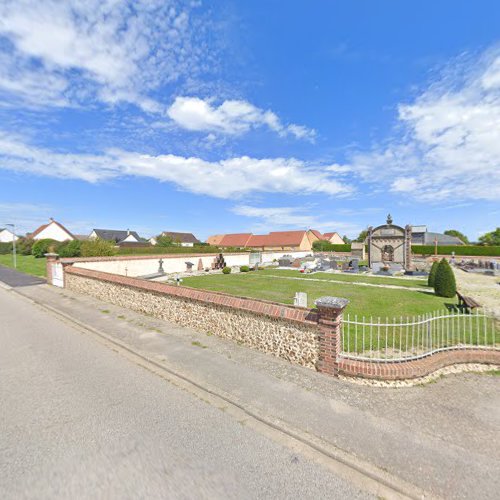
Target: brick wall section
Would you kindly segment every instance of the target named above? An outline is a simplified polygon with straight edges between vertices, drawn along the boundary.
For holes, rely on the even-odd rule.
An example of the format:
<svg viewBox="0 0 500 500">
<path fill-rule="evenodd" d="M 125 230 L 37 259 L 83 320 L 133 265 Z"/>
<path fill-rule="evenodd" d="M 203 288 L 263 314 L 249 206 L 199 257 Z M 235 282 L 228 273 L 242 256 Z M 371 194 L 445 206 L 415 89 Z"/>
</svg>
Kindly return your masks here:
<svg viewBox="0 0 500 500">
<path fill-rule="evenodd" d="M 415 378 L 427 375 L 439 369 L 453 364 L 468 363 L 500 364 L 500 350 L 488 349 L 471 348 L 469 349 L 458 349 L 436 353 L 421 359 L 405 362 L 393 362 L 393 363 L 358 361 L 342 358 L 338 359 L 338 372 L 344 375 L 363 378 L 385 380 L 402 380 Z"/>
<path fill-rule="evenodd" d="M 342 318 L 342 309 L 318 306 L 318 311 L 288 306 L 273 302 L 234 296 L 222 293 L 171 285 L 74 267 L 67 265 L 65 269 L 65 286 L 72 290 L 93 296 L 102 300 L 203 332 L 217 335 L 282 358 L 294 363 L 334 376 L 343 375 L 383 380 L 401 380 L 424 376 L 446 366 L 461 363 L 481 363 L 500 364 L 500 351 L 470 348 L 441 352 L 416 361 L 389 363 L 356 361 L 343 358 L 339 355 L 341 348 L 340 326 Z"/>
<path fill-rule="evenodd" d="M 312 369 L 317 367 L 319 349 L 319 332 L 316 314 L 307 309 L 291 307 L 269 302 L 231 296 L 226 294 L 175 286 L 78 268 L 65 267 L 65 282 L 67 288 L 96 297 L 102 300 L 209 334 L 214 334 L 260 350 Z"/>
</svg>

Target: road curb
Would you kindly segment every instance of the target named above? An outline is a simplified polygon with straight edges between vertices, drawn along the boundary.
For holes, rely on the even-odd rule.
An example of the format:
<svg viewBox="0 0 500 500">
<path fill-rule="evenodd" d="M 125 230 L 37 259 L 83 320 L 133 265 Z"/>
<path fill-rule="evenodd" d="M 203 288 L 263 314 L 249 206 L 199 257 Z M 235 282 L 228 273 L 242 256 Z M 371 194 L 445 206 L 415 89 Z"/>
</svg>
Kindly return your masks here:
<svg viewBox="0 0 500 500">
<path fill-rule="evenodd" d="M 384 498 L 437 498 L 418 487 L 379 468 L 368 462 L 309 433 L 294 427 L 283 421 L 266 415 L 235 397 L 208 385 L 199 382 L 143 354 L 104 332 L 82 322 L 52 306 L 31 298 L 0 282 L 0 286 L 69 323 L 84 333 L 99 337 L 100 341 L 120 354 L 132 360 L 139 365 L 212 405 L 231 414 L 241 422 L 267 437 L 303 454 L 333 471 L 365 491 Z"/>
</svg>

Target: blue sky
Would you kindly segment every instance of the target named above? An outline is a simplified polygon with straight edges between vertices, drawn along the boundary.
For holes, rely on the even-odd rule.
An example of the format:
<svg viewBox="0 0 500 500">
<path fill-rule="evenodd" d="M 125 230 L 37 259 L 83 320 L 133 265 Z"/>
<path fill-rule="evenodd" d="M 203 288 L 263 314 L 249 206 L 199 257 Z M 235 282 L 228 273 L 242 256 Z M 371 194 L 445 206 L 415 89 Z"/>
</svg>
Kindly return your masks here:
<svg viewBox="0 0 500 500">
<path fill-rule="evenodd" d="M 496 1 L 283 1 L 271 0 L 235 1 L 66 1 L 4 0 L 0 7 L 0 222 L 16 222 L 22 231 L 30 231 L 52 216 L 77 233 L 88 233 L 94 227 L 134 229 L 146 237 L 164 230 L 194 232 L 200 239 L 216 233 L 251 231 L 255 232 L 308 227 L 355 236 L 366 226 L 382 223 L 389 211 L 397 224 L 427 224 L 430 230 L 460 229 L 472 239 L 500 225 L 500 3 Z"/>
</svg>

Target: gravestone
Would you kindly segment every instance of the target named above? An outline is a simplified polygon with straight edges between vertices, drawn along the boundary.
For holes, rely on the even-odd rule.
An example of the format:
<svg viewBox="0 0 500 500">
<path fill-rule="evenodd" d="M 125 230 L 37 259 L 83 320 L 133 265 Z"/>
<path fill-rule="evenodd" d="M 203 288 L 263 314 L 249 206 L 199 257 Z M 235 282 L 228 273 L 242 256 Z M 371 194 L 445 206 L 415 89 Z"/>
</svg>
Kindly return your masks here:
<svg viewBox="0 0 500 500">
<path fill-rule="evenodd" d="M 199 258 L 197 269 L 199 271 L 203 271 L 203 263 L 201 258 Z"/>
<path fill-rule="evenodd" d="M 294 306 L 302 307 L 307 308 L 307 293 L 303 292 L 297 292 L 295 293 L 294 302 Z"/>
<path fill-rule="evenodd" d="M 163 259 L 161 258 L 160 257 L 159 262 L 158 274 L 164 275 L 165 273 L 163 267 Z"/>
<path fill-rule="evenodd" d="M 186 266 L 186 272 L 190 273 L 190 271 L 191 273 L 194 265 L 194 263 L 190 262 L 185 262 Z"/>
</svg>

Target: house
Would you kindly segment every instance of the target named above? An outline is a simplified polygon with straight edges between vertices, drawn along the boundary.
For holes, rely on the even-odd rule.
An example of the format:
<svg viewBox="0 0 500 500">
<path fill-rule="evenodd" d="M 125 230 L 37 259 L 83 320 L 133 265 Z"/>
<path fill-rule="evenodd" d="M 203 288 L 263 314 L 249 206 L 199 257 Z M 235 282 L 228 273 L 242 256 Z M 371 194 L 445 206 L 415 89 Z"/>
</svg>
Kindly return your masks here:
<svg viewBox="0 0 500 500">
<path fill-rule="evenodd" d="M 183 247 L 192 247 L 196 244 L 200 244 L 200 242 L 192 233 L 188 233 L 174 232 L 165 231 L 160 234 L 160 237 L 167 237 L 171 238 L 174 245 L 179 245 Z M 148 241 L 153 245 L 157 245 L 157 238 L 153 237 Z"/>
<path fill-rule="evenodd" d="M 225 234 L 219 243 L 219 247 L 229 247 L 244 248 L 252 235 L 251 233 L 237 233 L 233 234 Z"/>
<path fill-rule="evenodd" d="M 142 245 L 147 244 L 147 241 L 139 236 L 135 231 L 125 230 L 97 229 L 93 229 L 93 230 L 87 239 L 100 239 L 113 242 L 118 245 L 130 244 L 133 245 L 138 244 Z"/>
<path fill-rule="evenodd" d="M 323 237 L 322 239 L 329 242 L 329 243 L 336 244 L 343 244 L 345 243 L 342 237 L 336 232 L 328 232 L 330 233 L 325 233 L 322 235 Z"/>
<path fill-rule="evenodd" d="M 416 226 L 412 226 L 412 245 L 435 245 L 436 241 L 438 246 L 444 245 L 451 246 L 460 245 L 464 245 L 465 243 L 457 237 L 443 234 L 441 233 L 429 232 L 426 225 L 420 225 Z"/>
<path fill-rule="evenodd" d="M 0 228 L 0 243 L 11 243 L 13 240 L 16 241 L 20 238 L 16 235 L 10 230 L 6 228 Z"/>
<path fill-rule="evenodd" d="M 217 235 L 209 236 L 207 239 L 207 244 L 211 245 L 212 246 L 218 246 L 221 244 L 220 243 L 225 235 L 221 234 L 219 234 Z"/>
<path fill-rule="evenodd" d="M 266 235 L 252 235 L 247 242 L 246 247 L 249 248 L 270 251 L 312 251 L 312 244 L 320 239 L 321 234 L 314 230 L 297 230 L 295 231 L 281 231 L 271 232 Z"/>
<path fill-rule="evenodd" d="M 66 241 L 71 241 L 76 239 L 76 237 L 60 223 L 51 218 L 49 223 L 43 225 L 38 228 L 33 232 L 27 234 L 27 237 L 35 240 L 46 239 L 50 239 L 61 242 Z"/>
</svg>

